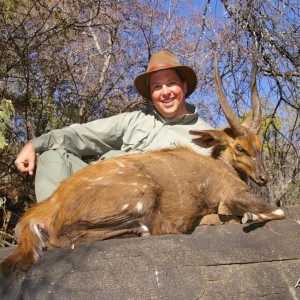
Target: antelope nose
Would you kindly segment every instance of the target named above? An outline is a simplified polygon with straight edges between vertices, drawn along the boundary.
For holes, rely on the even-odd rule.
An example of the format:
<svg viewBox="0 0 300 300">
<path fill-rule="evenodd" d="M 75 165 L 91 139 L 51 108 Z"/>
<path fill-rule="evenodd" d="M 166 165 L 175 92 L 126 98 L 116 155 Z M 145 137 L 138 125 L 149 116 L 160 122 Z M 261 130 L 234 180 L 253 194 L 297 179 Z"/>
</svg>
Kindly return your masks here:
<svg viewBox="0 0 300 300">
<path fill-rule="evenodd" d="M 264 185 L 268 182 L 268 176 L 266 175 L 260 175 L 259 178 L 263 186 Z"/>
</svg>

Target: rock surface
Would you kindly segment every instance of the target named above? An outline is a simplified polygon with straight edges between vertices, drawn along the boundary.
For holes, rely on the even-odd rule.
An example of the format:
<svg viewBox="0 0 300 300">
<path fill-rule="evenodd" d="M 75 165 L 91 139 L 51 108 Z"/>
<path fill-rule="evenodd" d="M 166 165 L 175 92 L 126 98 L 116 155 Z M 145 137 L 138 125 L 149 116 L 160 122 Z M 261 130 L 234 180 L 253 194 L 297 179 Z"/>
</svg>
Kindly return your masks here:
<svg viewBox="0 0 300 300">
<path fill-rule="evenodd" d="M 143 299 L 282 299 L 300 299 L 300 206 L 285 207 L 288 216 L 286 220 L 269 222 L 265 224 L 200 226 L 190 235 L 171 235 L 107 240 L 79 246 L 73 250 L 65 248 L 48 250 L 27 274 L 20 273 L 7 277 L 0 276 L 0 299 Z M 0 261 L 14 249 L 7 248 L 0 250 Z"/>
</svg>

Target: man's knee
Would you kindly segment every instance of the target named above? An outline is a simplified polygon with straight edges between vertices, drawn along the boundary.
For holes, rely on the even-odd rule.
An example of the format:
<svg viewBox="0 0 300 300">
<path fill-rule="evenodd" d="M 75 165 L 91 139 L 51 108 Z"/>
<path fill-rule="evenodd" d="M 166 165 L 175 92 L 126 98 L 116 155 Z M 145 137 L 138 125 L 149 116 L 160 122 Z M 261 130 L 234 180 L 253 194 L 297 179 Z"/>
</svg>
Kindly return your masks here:
<svg viewBox="0 0 300 300">
<path fill-rule="evenodd" d="M 69 153 L 61 148 L 56 150 L 48 150 L 44 152 L 38 157 L 35 181 L 35 189 L 37 201 L 39 202 L 49 197 L 56 189 L 59 186 L 60 182 L 73 174 L 88 164 L 85 163 L 79 158 L 74 155 Z"/>
<path fill-rule="evenodd" d="M 78 157 L 70 153 L 63 149 L 58 149 L 54 150 L 48 150 L 39 155 L 37 161 L 37 170 L 45 168 L 45 170 L 58 174 L 63 177 L 67 177 L 71 175 L 87 165 L 87 164 Z"/>
<path fill-rule="evenodd" d="M 37 163 L 41 165 L 46 164 L 58 163 L 62 163 L 62 164 L 66 163 L 67 151 L 66 151 L 62 149 L 59 149 L 55 150 L 48 150 L 39 155 L 37 159 Z"/>
</svg>

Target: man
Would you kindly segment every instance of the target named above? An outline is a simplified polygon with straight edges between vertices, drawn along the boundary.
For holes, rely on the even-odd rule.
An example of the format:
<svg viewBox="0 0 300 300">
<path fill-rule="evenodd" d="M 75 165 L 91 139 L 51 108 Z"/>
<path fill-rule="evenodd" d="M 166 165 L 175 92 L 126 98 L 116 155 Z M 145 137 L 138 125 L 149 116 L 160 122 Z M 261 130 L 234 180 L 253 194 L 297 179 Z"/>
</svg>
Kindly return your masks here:
<svg viewBox="0 0 300 300">
<path fill-rule="evenodd" d="M 203 129 L 212 129 L 212 127 L 203 121 L 197 114 L 195 107 L 185 102 L 186 98 L 194 92 L 197 84 L 197 78 L 194 70 L 187 66 L 181 65 L 175 55 L 167 51 L 160 51 L 152 55 L 146 72 L 137 76 L 134 83 L 139 93 L 144 97 L 152 101 L 154 108 L 150 114 L 139 111 L 125 113 L 105 119 L 100 119 L 84 124 L 74 124 L 63 129 L 55 130 L 29 141 L 23 148 L 16 159 L 15 163 L 20 172 L 34 173 L 36 152 L 41 154 L 38 159 L 35 182 L 35 189 L 37 201 L 42 201 L 51 195 L 61 181 L 87 165 L 79 158 L 83 156 L 100 154 L 102 159 L 124 154 L 156 150 L 168 147 L 174 147 L 183 145 L 190 146 L 203 155 L 210 155 L 210 150 L 202 148 L 192 143 L 192 137 L 188 130 Z"/>
</svg>

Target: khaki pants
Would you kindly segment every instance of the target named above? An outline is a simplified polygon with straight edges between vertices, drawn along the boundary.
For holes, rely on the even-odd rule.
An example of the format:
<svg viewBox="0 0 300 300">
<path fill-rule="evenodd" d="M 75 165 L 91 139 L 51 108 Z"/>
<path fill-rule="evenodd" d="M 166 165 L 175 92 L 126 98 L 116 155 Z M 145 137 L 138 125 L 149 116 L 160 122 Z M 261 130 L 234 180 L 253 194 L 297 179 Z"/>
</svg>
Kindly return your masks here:
<svg viewBox="0 0 300 300">
<path fill-rule="evenodd" d="M 81 169 L 88 165 L 76 156 L 62 149 L 58 149 L 56 150 L 49 150 L 44 152 L 38 157 L 35 181 L 35 190 L 37 202 L 41 202 L 47 198 L 55 191 L 58 186 L 60 182 Z"/>
</svg>

